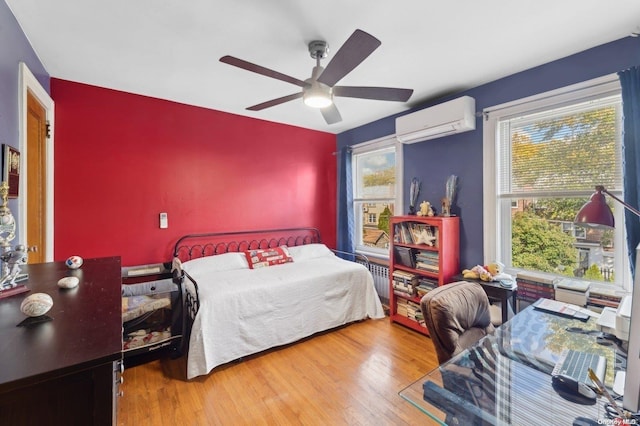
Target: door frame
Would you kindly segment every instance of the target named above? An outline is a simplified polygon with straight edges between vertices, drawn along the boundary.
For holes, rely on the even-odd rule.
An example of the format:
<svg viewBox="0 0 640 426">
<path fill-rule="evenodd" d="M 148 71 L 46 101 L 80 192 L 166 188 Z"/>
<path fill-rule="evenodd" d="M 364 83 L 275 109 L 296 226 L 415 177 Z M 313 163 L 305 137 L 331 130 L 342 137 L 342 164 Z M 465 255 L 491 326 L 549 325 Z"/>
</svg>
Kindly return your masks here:
<svg viewBox="0 0 640 426">
<path fill-rule="evenodd" d="M 46 112 L 46 119 L 49 126 L 49 135 L 46 146 L 46 166 L 47 170 L 46 177 L 46 218 L 45 247 L 46 253 L 45 262 L 53 261 L 54 212 L 53 208 L 54 204 L 54 102 L 24 62 L 19 63 L 19 94 L 18 98 L 19 118 L 19 149 L 21 153 L 21 173 L 23 177 L 19 182 L 19 194 L 26 194 L 27 188 L 26 180 L 27 170 L 27 91 L 31 92 L 44 108 Z M 18 230 L 22 244 L 27 245 L 27 208 L 26 195 L 18 198 L 19 215 Z"/>
</svg>

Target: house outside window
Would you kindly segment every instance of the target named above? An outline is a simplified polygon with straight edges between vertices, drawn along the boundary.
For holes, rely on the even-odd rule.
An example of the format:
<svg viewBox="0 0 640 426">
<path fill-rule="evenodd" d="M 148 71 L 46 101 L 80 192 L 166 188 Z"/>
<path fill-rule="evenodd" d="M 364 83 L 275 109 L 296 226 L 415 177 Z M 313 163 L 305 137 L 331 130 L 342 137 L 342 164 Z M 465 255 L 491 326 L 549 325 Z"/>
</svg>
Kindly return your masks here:
<svg viewBox="0 0 640 426">
<path fill-rule="evenodd" d="M 391 216 L 400 212 L 402 164 L 402 146 L 391 136 L 354 146 L 352 152 L 352 169 L 354 204 L 354 240 L 357 251 L 363 253 L 381 257 L 388 257 L 389 251 L 389 225 Z"/>
<path fill-rule="evenodd" d="M 574 216 L 594 191 L 595 185 L 601 185 L 622 198 L 622 109 L 619 83 L 616 75 L 602 78 L 485 110 L 484 134 L 485 178 L 484 208 L 485 262 L 501 260 L 514 275 L 520 269 L 591 280 L 601 285 L 629 287 L 630 277 L 626 248 L 623 207 L 608 199 L 617 223 L 615 230 L 601 230 L 582 227 L 573 223 Z"/>
</svg>

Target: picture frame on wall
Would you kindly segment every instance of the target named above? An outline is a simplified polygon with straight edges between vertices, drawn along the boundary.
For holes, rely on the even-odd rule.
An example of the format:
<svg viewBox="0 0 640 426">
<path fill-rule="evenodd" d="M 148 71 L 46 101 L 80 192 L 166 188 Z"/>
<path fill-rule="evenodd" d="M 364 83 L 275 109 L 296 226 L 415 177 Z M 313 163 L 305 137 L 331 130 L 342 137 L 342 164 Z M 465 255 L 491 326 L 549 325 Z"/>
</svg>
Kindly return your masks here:
<svg viewBox="0 0 640 426">
<path fill-rule="evenodd" d="M 20 163 L 20 152 L 12 146 L 3 143 L 3 151 L 2 149 L 3 157 L 3 180 L 6 181 L 9 187 L 8 196 L 10 198 L 17 198 L 19 194 Z"/>
</svg>

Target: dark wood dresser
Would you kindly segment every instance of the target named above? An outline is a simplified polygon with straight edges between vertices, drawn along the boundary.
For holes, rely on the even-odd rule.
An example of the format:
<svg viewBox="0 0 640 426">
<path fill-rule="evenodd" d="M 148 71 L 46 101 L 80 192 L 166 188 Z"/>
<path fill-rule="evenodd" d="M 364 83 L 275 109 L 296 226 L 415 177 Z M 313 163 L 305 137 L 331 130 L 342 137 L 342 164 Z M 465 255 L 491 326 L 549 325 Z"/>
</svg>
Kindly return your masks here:
<svg viewBox="0 0 640 426">
<path fill-rule="evenodd" d="M 121 257 L 86 259 L 79 270 L 69 270 L 63 262 L 28 265 L 23 270 L 30 275 L 26 285 L 31 291 L 0 300 L 0 425 L 116 425 L 117 400 L 120 371 L 122 343 L 121 284 Z M 53 320 L 29 326 L 17 326 L 27 317 L 19 311 L 22 300 L 29 295 L 37 292 L 48 293 L 55 303 L 47 315 Z M 57 281 L 64 276 L 77 276 L 81 283 L 74 289 L 58 289 Z"/>
</svg>

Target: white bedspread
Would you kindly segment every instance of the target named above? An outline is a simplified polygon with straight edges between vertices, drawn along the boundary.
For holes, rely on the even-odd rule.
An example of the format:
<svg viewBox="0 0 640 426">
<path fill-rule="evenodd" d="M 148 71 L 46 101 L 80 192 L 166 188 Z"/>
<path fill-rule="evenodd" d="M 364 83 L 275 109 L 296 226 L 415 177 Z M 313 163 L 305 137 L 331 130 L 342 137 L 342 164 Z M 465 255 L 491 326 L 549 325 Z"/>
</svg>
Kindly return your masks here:
<svg viewBox="0 0 640 426">
<path fill-rule="evenodd" d="M 257 269 L 237 269 L 205 274 L 195 269 L 191 272 L 185 263 L 185 270 L 198 282 L 201 305 L 192 328 L 188 354 L 187 377 L 191 378 L 209 373 L 215 366 L 274 347 L 297 341 L 312 334 L 365 318 L 383 318 L 384 313 L 370 273 L 365 266 L 341 259 L 332 254 L 280 265 Z M 187 290 L 194 289 L 189 281 L 185 279 Z"/>
</svg>

